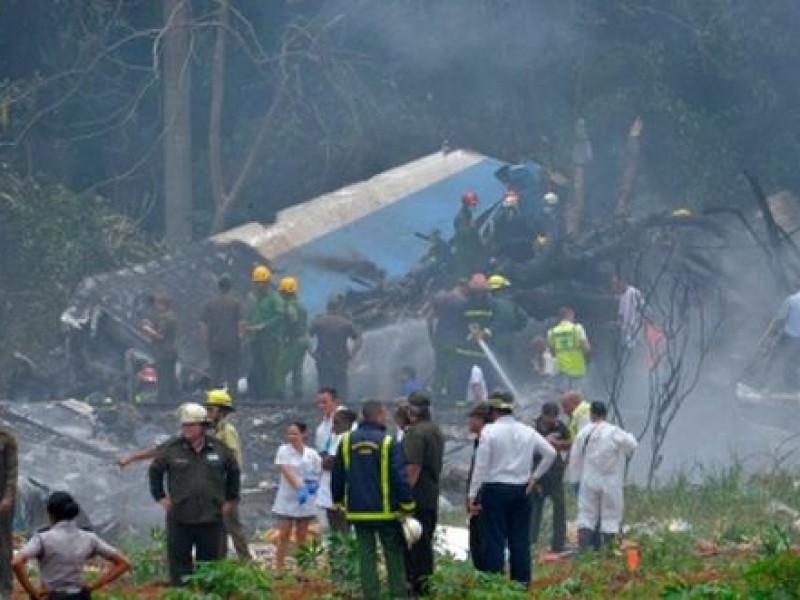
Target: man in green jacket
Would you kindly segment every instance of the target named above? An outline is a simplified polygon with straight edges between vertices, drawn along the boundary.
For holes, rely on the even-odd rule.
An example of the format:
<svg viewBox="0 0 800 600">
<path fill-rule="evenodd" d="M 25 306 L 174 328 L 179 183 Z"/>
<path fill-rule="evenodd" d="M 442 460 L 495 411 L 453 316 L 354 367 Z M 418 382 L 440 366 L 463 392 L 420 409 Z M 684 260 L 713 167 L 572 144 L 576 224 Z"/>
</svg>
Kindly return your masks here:
<svg viewBox="0 0 800 600">
<path fill-rule="evenodd" d="M 283 300 L 271 284 L 272 273 L 265 265 L 258 265 L 253 269 L 251 277 L 253 284 L 256 298 L 248 317 L 246 329 L 250 337 L 251 367 L 248 378 L 248 384 L 251 398 L 260 400 L 284 398 L 284 386 L 279 380 L 279 373 L 281 362 L 281 341 L 283 318 Z"/>
<path fill-rule="evenodd" d="M 279 377 L 280 384 L 284 386 L 287 376 L 291 375 L 292 400 L 300 401 L 303 396 L 303 365 L 305 356 L 309 346 L 308 329 L 308 317 L 307 312 L 297 297 L 299 284 L 295 277 L 283 277 L 279 283 L 278 290 L 284 303 L 283 333 L 281 353 L 281 366 Z"/>
</svg>

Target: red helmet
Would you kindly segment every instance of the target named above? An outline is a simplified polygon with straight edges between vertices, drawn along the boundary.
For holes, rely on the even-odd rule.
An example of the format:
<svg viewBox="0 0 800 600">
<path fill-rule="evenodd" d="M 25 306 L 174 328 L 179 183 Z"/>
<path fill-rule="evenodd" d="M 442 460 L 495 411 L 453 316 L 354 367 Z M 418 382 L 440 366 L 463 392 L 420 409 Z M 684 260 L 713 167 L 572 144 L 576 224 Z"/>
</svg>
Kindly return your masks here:
<svg viewBox="0 0 800 600">
<path fill-rule="evenodd" d="M 465 192 L 462 196 L 461 200 L 463 205 L 470 206 L 476 206 L 479 201 L 478 195 L 473 191 L 468 191 L 470 192 Z"/>
<path fill-rule="evenodd" d="M 474 290 L 485 290 L 489 289 L 489 286 L 487 278 L 485 274 L 479 272 L 473 274 L 470 278 L 468 284 L 469 289 Z"/>
<path fill-rule="evenodd" d="M 154 365 L 146 364 L 148 365 L 144 365 L 138 374 L 139 381 L 143 383 L 156 383 L 158 379 L 157 371 Z"/>
</svg>

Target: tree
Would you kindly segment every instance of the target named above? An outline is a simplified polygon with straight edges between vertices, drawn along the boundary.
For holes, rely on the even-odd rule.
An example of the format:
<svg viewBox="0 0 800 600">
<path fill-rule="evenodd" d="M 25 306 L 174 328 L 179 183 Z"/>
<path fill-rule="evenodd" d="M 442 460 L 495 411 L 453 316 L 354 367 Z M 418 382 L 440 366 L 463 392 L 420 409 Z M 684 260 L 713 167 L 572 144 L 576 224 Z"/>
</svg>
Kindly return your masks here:
<svg viewBox="0 0 800 600">
<path fill-rule="evenodd" d="M 164 15 L 162 83 L 163 88 L 164 144 L 165 241 L 172 247 L 178 247 L 192 241 L 192 146 L 191 123 L 191 61 L 190 38 L 191 3 L 187 0 L 165 0 L 163 5 Z"/>
</svg>

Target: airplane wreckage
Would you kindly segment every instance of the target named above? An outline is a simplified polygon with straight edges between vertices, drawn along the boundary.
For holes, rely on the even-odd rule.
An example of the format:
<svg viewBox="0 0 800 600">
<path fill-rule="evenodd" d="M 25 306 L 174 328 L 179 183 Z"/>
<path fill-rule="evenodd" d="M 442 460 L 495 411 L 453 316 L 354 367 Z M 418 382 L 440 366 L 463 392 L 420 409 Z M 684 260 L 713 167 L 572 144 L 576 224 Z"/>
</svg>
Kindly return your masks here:
<svg viewBox="0 0 800 600">
<path fill-rule="evenodd" d="M 139 321 L 152 316 L 152 297 L 160 292 L 171 295 L 178 320 L 179 369 L 185 390 L 201 386 L 206 360 L 197 325 L 202 305 L 215 295 L 217 277 L 226 272 L 233 277 L 235 293 L 244 299 L 249 291 L 249 272 L 255 264 L 268 262 L 276 272 L 300 278 L 302 299 L 311 314 L 320 313 L 331 295 L 340 294 L 351 317 L 367 331 L 424 315 L 432 294 L 455 283 L 453 264 L 453 220 L 462 192 L 475 191 L 486 208 L 477 216 L 489 268 L 512 280 L 509 296 L 539 322 L 554 316 L 561 305 L 575 306 L 582 323 L 599 335 L 616 316 L 616 300 L 610 291 L 610 275 L 622 268 L 649 297 L 669 294 L 679 280 L 699 300 L 714 296 L 762 326 L 769 318 L 762 305 L 748 300 L 749 291 L 739 274 L 744 270 L 764 273 L 762 287 L 780 300 L 787 292 L 791 274 L 800 272 L 800 254 L 791 236 L 797 228 L 795 200 L 786 193 L 767 198 L 754 177 L 748 176 L 759 208 L 745 213 L 727 209 L 694 212 L 682 207 L 636 217 L 632 203 L 639 144 L 638 133 L 629 137 L 626 162 L 613 216 L 589 228 L 580 226 L 584 191 L 584 167 L 592 155 L 587 139 L 576 142 L 571 177 L 552 175 L 533 163 L 512 165 L 465 150 L 444 150 L 281 212 L 273 225 L 247 224 L 201 241 L 152 262 L 85 278 L 62 315 L 66 343 L 39 365 L 18 353 L 3 415 L 28 446 L 22 472 L 31 474 L 23 488 L 26 526 L 39 523 L 44 486 L 96 486 L 78 499 L 93 498 L 88 511 L 101 523 L 152 522 L 153 514 L 132 517 L 133 505 L 152 506 L 130 500 L 146 490 L 139 480 L 136 494 L 112 473 L 96 482 L 85 474 L 108 468 L 111 458 L 122 449 L 149 444 L 169 433 L 158 420 L 127 416 L 121 405 L 146 393 L 150 381 L 140 375 L 151 357 Z M 253 462 L 268 463 L 279 436 L 265 445 L 264 420 L 254 419 L 251 429 Z M 518 236 L 497 236 L 498 224 L 510 206 L 503 200 L 511 188 L 517 196 Z M 52 479 L 52 453 L 45 448 L 60 447 L 61 476 Z M 768 339 L 744 371 L 759 371 L 753 365 L 771 352 Z"/>
</svg>

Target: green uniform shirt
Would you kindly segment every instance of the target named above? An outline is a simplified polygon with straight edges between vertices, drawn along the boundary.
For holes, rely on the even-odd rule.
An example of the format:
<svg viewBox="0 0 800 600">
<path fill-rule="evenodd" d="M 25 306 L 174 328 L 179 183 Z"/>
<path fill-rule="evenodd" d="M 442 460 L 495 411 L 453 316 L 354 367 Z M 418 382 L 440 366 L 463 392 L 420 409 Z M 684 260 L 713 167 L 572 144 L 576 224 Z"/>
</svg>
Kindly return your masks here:
<svg viewBox="0 0 800 600">
<path fill-rule="evenodd" d="M 224 501 L 235 501 L 239 499 L 240 487 L 240 470 L 232 451 L 226 445 L 207 435 L 201 451 L 197 453 L 181 435 L 161 446 L 149 469 L 150 491 L 156 502 L 168 495 L 173 503 L 171 515 L 179 524 L 197 524 L 222 522 L 222 505 Z"/>
<path fill-rule="evenodd" d="M 237 431 L 234 425 L 227 421 L 227 419 L 222 419 L 215 427 L 214 436 L 228 447 L 233 453 L 238 465 L 241 467 L 242 463 L 242 453 L 240 439 Z"/>
<path fill-rule="evenodd" d="M 152 340 L 153 351 L 156 356 L 170 356 L 176 353 L 177 320 L 173 311 L 167 311 L 158 315 L 155 324 L 155 329 L 161 337 Z"/>
<path fill-rule="evenodd" d="M 259 296 L 250 311 L 248 322 L 252 325 L 258 325 L 262 327 L 255 335 L 266 341 L 275 341 L 279 339 L 282 333 L 281 328 L 284 315 L 284 301 L 275 290 L 268 288 Z"/>
<path fill-rule="evenodd" d="M 444 438 L 438 426 L 430 421 L 421 421 L 409 426 L 403 437 L 402 444 L 407 464 L 413 464 L 421 467 L 420 475 L 416 483 L 412 488 L 412 493 L 417 507 L 424 509 L 437 509 L 438 505 L 440 474 L 442 470 L 444 447 Z"/>
<path fill-rule="evenodd" d="M 586 364 L 581 342 L 586 339 L 586 334 L 582 325 L 564 320 L 548 331 L 548 341 L 555 353 L 556 362 L 559 372 L 570 377 L 582 377 L 586 375 Z"/>
<path fill-rule="evenodd" d="M 308 317 L 307 312 L 297 298 L 284 299 L 284 313 L 285 317 L 284 330 L 284 339 L 289 342 L 295 342 L 307 340 L 308 326 Z"/>
</svg>

